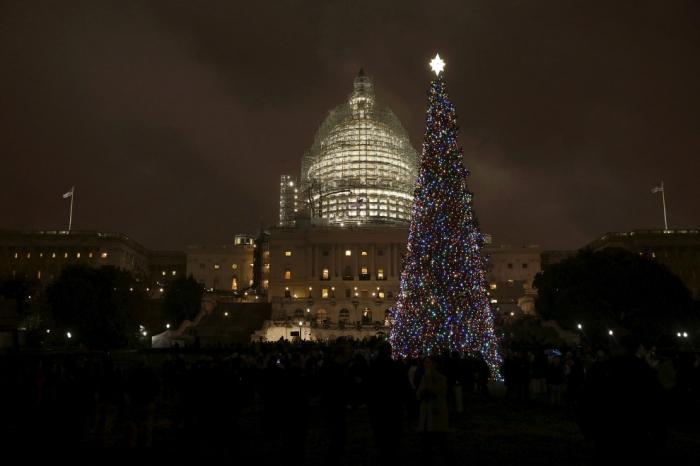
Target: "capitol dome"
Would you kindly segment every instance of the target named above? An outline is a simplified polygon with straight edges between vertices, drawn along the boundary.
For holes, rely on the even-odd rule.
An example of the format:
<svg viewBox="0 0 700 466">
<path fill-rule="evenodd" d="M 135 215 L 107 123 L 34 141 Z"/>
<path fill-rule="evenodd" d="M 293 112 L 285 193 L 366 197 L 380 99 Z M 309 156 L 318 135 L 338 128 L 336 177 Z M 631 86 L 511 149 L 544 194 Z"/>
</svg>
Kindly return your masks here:
<svg viewBox="0 0 700 466">
<path fill-rule="evenodd" d="M 310 207 L 311 215 L 314 221 L 337 225 L 386 223 L 393 224 L 407 224 L 410 220 L 415 180 L 418 172 L 419 157 L 411 145 L 407 134 L 400 122 L 390 109 L 378 105 L 375 98 L 372 82 L 361 69 L 353 84 L 353 91 L 345 103 L 332 110 L 317 132 L 313 145 L 303 158 L 301 178 L 302 190 Z"/>
</svg>

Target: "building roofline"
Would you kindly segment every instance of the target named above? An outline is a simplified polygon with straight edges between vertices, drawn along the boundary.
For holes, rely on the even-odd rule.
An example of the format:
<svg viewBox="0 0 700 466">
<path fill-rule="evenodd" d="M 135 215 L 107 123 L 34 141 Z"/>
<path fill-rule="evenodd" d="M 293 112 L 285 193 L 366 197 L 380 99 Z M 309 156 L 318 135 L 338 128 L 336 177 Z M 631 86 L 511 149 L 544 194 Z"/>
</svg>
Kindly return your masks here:
<svg viewBox="0 0 700 466">
<path fill-rule="evenodd" d="M 135 249 L 145 255 L 149 253 L 149 250 L 139 243 L 123 233 L 115 232 L 104 232 L 92 230 L 4 230 L 0 230 L 0 238 L 15 236 L 33 236 L 54 239 L 64 239 L 72 237 L 92 237 L 97 239 L 116 240 L 122 241 L 128 244 Z"/>
</svg>

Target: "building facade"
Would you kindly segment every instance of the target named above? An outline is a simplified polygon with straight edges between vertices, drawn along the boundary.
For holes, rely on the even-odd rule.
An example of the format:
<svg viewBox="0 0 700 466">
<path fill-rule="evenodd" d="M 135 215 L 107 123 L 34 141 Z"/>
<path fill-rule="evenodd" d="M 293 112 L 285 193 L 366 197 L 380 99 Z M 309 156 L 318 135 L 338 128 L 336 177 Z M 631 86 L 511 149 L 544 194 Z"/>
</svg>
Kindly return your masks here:
<svg viewBox="0 0 700 466">
<path fill-rule="evenodd" d="M 536 293 L 532 286 L 535 276 L 541 269 L 541 247 L 534 245 L 517 246 L 505 245 L 487 245 L 483 250 L 488 266 L 487 277 L 489 281 L 491 304 L 496 307 L 498 312 L 505 315 L 528 314 L 532 315 L 535 313 L 534 300 Z"/>
<path fill-rule="evenodd" d="M 214 245 L 191 245 L 186 248 L 187 264 L 187 276 L 191 275 L 199 282 L 203 284 L 206 290 L 231 291 L 237 291 L 246 290 L 252 287 L 254 283 L 254 259 L 256 244 L 254 237 L 247 235 L 236 235 L 232 244 Z"/>
<path fill-rule="evenodd" d="M 96 267 L 105 266 L 112 266 L 132 272 L 140 280 L 147 282 L 149 277 L 148 252 L 145 248 L 124 234 L 89 231 L 69 231 L 41 230 L 37 231 L 0 231 L 0 278 L 12 278 L 36 281 L 41 284 L 46 284 L 58 277 L 66 266 L 79 264 Z"/>
<path fill-rule="evenodd" d="M 694 229 L 680 229 L 676 230 L 637 230 L 629 232 L 614 232 L 608 233 L 590 243 L 585 247 L 594 250 L 600 250 L 610 247 L 619 247 L 655 260 L 667 267 L 670 271 L 678 276 L 688 288 L 695 299 L 700 298 L 700 230 Z"/>
<path fill-rule="evenodd" d="M 150 251 L 147 255 L 150 287 L 155 290 L 163 289 L 173 280 L 177 278 L 186 276 L 187 266 L 187 261 L 186 254 L 182 251 Z"/>
<path fill-rule="evenodd" d="M 405 250 L 407 227 L 353 227 L 339 228 L 319 226 L 304 228 L 274 229 L 270 231 L 269 244 L 269 295 L 273 305 L 273 318 L 278 319 L 303 319 L 310 325 L 321 328 L 366 326 L 380 327 L 386 324 L 387 309 L 392 306 L 398 293 L 402 256 Z"/>
</svg>

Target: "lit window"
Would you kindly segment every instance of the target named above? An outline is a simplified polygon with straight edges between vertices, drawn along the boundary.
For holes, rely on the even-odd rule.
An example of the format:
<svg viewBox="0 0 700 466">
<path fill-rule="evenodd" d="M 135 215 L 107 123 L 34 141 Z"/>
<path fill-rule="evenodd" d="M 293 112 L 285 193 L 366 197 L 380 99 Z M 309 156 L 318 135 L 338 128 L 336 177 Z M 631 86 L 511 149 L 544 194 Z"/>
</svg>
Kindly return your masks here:
<svg viewBox="0 0 700 466">
<path fill-rule="evenodd" d="M 54 253 L 56 252 L 52 253 L 52 258 L 55 258 L 56 257 L 56 253 Z"/>
<path fill-rule="evenodd" d="M 322 298 L 328 298 L 329 296 L 329 290 L 327 288 L 323 288 L 322 291 Z"/>
<path fill-rule="evenodd" d="M 270 280 L 267 279 L 263 280 L 263 288 L 265 288 L 265 289 L 269 288 L 269 281 Z"/>
<path fill-rule="evenodd" d="M 292 251 L 286 251 L 285 250 L 284 255 L 288 257 L 291 256 L 292 256 Z"/>
<path fill-rule="evenodd" d="M 174 269 L 171 274 L 173 275 L 171 276 L 175 276 L 176 275 L 176 271 Z"/>
<path fill-rule="evenodd" d="M 165 276 L 166 275 L 166 271 L 164 269 L 162 272 L 162 276 Z"/>
<path fill-rule="evenodd" d="M 231 290 L 236 291 L 238 287 L 237 286 L 237 278 L 235 277 L 232 278 L 231 286 Z"/>
<path fill-rule="evenodd" d="M 19 253 L 15 252 L 14 257 L 16 260 L 18 258 L 18 254 Z"/>
<path fill-rule="evenodd" d="M 384 291 L 379 291 L 378 293 L 378 297 L 381 299 L 384 299 L 385 298 L 385 294 Z"/>
<path fill-rule="evenodd" d="M 368 268 L 366 266 L 362 266 L 361 269 L 361 274 L 363 275 L 367 275 L 368 273 Z"/>
<path fill-rule="evenodd" d="M 384 278 L 384 273 L 383 268 L 379 268 L 377 271 L 377 279 L 379 280 L 383 280 Z"/>
<path fill-rule="evenodd" d="M 367 251 L 361 251 L 361 256 L 366 256 L 368 255 Z"/>
<path fill-rule="evenodd" d="M 41 270 L 37 271 L 37 279 L 40 280 L 41 280 L 41 271 L 39 271 Z"/>
<path fill-rule="evenodd" d="M 29 259 L 31 257 L 31 253 L 27 253 L 26 257 Z"/>
<path fill-rule="evenodd" d="M 352 251 L 348 249 L 348 250 L 345 251 L 345 256 L 350 256 L 352 255 Z"/>
<path fill-rule="evenodd" d="M 237 270 L 237 263 L 236 265 L 235 263 L 231 265 L 231 268 L 235 270 L 236 268 Z"/>
<path fill-rule="evenodd" d="M 219 268 L 220 270 L 220 265 L 218 264 L 214 264 L 214 269 L 218 270 Z"/>
<path fill-rule="evenodd" d="M 38 257 L 43 258 L 43 252 L 38 255 L 40 256 Z"/>
<path fill-rule="evenodd" d="M 68 258 L 68 253 L 66 253 L 68 252 L 64 253 L 64 258 Z"/>
<path fill-rule="evenodd" d="M 101 258 L 107 258 L 108 256 L 107 252 L 102 252 L 101 254 Z"/>
<path fill-rule="evenodd" d="M 287 269 L 284 273 L 284 279 L 286 280 L 290 280 L 292 275 L 291 270 Z"/>
<path fill-rule="evenodd" d="M 498 300 L 496 299 L 492 299 L 489 301 L 493 304 L 497 304 L 498 302 Z"/>
<path fill-rule="evenodd" d="M 93 258 L 93 254 L 91 251 L 88 256 L 89 258 Z"/>
<path fill-rule="evenodd" d="M 497 289 L 497 285 L 496 283 L 492 283 L 491 285 L 490 283 L 490 289 L 494 290 Z"/>
<path fill-rule="evenodd" d="M 76 252 L 76 257 L 79 258 L 81 257 L 81 253 L 79 251 L 77 254 Z"/>
<path fill-rule="evenodd" d="M 324 280 L 328 280 L 329 278 L 329 269 L 325 268 L 322 271 L 322 279 Z"/>
</svg>

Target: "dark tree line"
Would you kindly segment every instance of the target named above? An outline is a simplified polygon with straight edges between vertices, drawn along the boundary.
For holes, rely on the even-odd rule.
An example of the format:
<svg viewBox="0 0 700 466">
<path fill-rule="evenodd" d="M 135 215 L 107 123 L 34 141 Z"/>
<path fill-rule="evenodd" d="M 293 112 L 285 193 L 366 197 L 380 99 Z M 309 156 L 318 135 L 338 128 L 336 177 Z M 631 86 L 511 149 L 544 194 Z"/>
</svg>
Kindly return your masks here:
<svg viewBox="0 0 700 466">
<path fill-rule="evenodd" d="M 129 272 L 110 266 L 97 268 L 80 265 L 66 267 L 56 279 L 43 289 L 37 283 L 19 279 L 11 279 L 0 283 L 0 296 L 15 303 L 21 328 L 26 331 L 27 342 L 30 346 L 44 344 L 59 346 L 82 346 L 92 349 L 110 349 L 123 348 L 134 344 L 141 339 L 140 325 L 151 317 L 149 313 L 155 312 L 153 302 L 149 302 L 145 289 L 148 285 Z M 165 288 L 160 310 L 157 314 L 164 317 L 176 327 L 182 320 L 194 318 L 199 310 L 204 288 L 191 277 L 172 280 Z"/>
<path fill-rule="evenodd" d="M 632 333 L 651 343 L 697 325 L 697 303 L 693 302 L 690 292 L 679 278 L 658 262 L 620 248 L 609 248 L 601 251 L 582 250 L 575 256 L 553 265 L 538 274 L 533 282 L 537 291 L 536 308 L 543 319 L 556 321 L 562 328 L 577 331 L 580 323 L 586 336 L 592 340 L 605 338 L 611 328 L 617 334 Z"/>
</svg>

